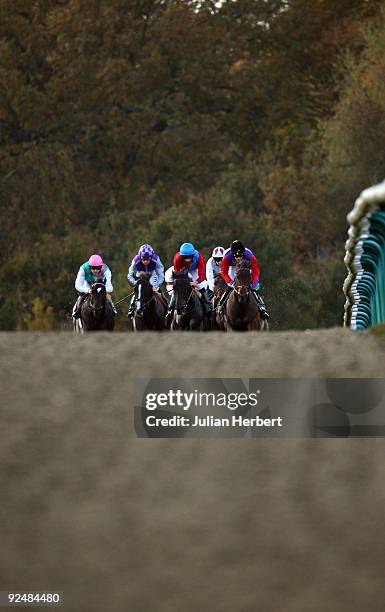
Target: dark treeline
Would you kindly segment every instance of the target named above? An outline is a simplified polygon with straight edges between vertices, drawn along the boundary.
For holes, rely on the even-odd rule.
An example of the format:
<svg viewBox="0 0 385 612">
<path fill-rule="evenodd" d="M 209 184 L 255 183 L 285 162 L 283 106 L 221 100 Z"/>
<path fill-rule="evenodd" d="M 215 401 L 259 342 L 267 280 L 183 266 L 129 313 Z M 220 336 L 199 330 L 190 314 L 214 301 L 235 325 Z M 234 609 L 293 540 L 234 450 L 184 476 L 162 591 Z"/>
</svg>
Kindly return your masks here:
<svg viewBox="0 0 385 612">
<path fill-rule="evenodd" d="M 129 262 L 141 243 L 150 242 L 168 266 L 181 242 L 192 241 L 208 258 L 214 246 L 239 238 L 254 249 L 261 266 L 263 291 L 275 329 L 341 325 L 344 240 L 346 236 L 346 214 L 362 189 L 384 178 L 385 70 L 384 17 L 381 0 L 231 0 L 221 3 L 178 0 L 0 0 L 0 204 L 1 210 L 0 329 L 29 329 L 59 327 L 70 311 L 75 295 L 73 284 L 78 267 L 93 252 L 100 252 L 112 269 L 116 300 L 127 293 L 126 275 Z"/>
</svg>

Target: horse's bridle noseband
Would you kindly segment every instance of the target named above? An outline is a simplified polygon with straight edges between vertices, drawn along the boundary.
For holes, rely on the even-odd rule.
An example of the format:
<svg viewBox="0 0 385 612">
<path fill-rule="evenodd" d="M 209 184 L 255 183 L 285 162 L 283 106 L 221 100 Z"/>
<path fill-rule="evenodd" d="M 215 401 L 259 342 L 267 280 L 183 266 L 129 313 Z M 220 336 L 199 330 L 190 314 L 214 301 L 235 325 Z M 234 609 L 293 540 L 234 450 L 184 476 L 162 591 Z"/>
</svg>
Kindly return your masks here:
<svg viewBox="0 0 385 612">
<path fill-rule="evenodd" d="M 248 287 L 245 285 L 239 285 L 238 287 L 234 287 L 234 290 L 237 295 L 241 298 L 246 298 L 250 292 L 250 287 Z"/>
<path fill-rule="evenodd" d="M 189 313 L 190 311 L 187 310 L 188 305 L 190 300 L 193 293 L 193 289 L 192 287 L 189 296 L 182 306 L 176 308 L 178 316 L 183 314 L 185 315 Z"/>
<path fill-rule="evenodd" d="M 102 305 L 100 306 L 96 306 L 93 301 L 93 295 L 91 291 L 89 302 L 89 306 L 93 313 L 94 317 L 98 317 L 96 316 L 99 315 L 105 310 L 106 302 Z"/>
<path fill-rule="evenodd" d="M 239 284 L 241 285 L 235 286 L 234 285 L 234 290 L 237 295 L 240 299 L 240 302 L 245 302 L 248 297 L 250 293 L 251 289 L 251 285 Z M 237 277 L 234 279 L 237 280 Z M 250 275 L 251 277 L 251 273 L 250 271 Z"/>
<path fill-rule="evenodd" d="M 90 301 L 90 306 L 93 313 L 95 317 L 100 314 L 105 310 L 105 304 L 101 306 L 98 307 L 94 306 Z"/>
<path fill-rule="evenodd" d="M 153 293 L 152 297 L 142 306 L 135 312 L 135 316 L 142 317 L 144 316 L 144 312 L 147 307 L 155 298 L 155 294 Z"/>
<path fill-rule="evenodd" d="M 141 317 L 143 317 L 144 313 L 144 312 L 147 307 L 155 298 L 154 294 L 139 310 L 136 310 L 136 316 Z"/>
</svg>

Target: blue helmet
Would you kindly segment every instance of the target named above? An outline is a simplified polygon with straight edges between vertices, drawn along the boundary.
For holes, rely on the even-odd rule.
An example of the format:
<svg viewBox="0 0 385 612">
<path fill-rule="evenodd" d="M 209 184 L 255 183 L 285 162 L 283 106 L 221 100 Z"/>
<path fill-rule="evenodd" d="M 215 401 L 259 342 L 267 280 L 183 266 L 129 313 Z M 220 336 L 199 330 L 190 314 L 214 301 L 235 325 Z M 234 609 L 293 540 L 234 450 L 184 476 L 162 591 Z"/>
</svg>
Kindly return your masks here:
<svg viewBox="0 0 385 612">
<path fill-rule="evenodd" d="M 195 249 L 192 243 L 183 243 L 180 248 L 180 254 L 183 256 L 193 256 L 195 253 Z"/>
<path fill-rule="evenodd" d="M 154 254 L 154 252 L 152 248 L 149 244 L 144 244 L 139 248 L 138 255 L 142 258 L 151 258 Z"/>
</svg>

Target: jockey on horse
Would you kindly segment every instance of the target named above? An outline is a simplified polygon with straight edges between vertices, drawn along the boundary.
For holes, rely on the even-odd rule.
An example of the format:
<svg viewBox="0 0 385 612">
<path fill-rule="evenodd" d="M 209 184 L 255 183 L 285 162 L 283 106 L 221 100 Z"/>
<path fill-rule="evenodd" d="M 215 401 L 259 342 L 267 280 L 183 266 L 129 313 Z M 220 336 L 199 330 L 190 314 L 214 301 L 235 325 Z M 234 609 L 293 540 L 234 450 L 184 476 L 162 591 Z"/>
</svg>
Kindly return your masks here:
<svg viewBox="0 0 385 612">
<path fill-rule="evenodd" d="M 221 299 L 218 308 L 221 315 L 225 314 L 224 313 L 227 300 L 233 288 L 233 284 L 236 274 L 236 265 L 240 263 L 244 259 L 250 262 L 251 268 L 251 287 L 259 308 L 261 319 L 267 320 L 269 317 L 264 303 L 261 297 L 258 293 L 260 272 L 259 266 L 256 258 L 252 251 L 246 247 L 241 241 L 235 240 L 226 251 L 222 260 L 221 273 L 224 280 L 228 283 L 228 287 Z"/>
<path fill-rule="evenodd" d="M 129 282 L 134 286 L 138 283 L 138 273 L 145 272 L 150 274 L 149 281 L 152 286 L 154 291 L 160 293 L 159 287 L 164 280 L 164 266 L 158 255 L 154 251 L 150 244 L 144 244 L 139 249 L 137 255 L 134 256 L 130 265 L 127 277 Z M 127 317 L 132 319 L 135 315 L 135 295 L 133 295 Z"/>
<path fill-rule="evenodd" d="M 209 318 L 211 314 L 212 305 L 206 292 L 207 287 L 206 272 L 206 263 L 202 253 L 195 249 L 192 243 L 183 243 L 180 248 L 179 252 L 174 255 L 173 266 L 166 271 L 166 283 L 169 287 L 168 291 L 172 296 L 166 317 L 166 324 L 168 328 L 172 321 L 175 304 L 175 296 L 172 288 L 173 284 L 173 272 L 178 272 L 187 270 L 191 279 L 192 285 L 199 290 L 206 315 Z"/>
<path fill-rule="evenodd" d="M 93 283 L 100 282 L 104 283 L 106 288 L 107 296 L 106 296 L 112 307 L 115 316 L 117 313 L 110 294 L 113 292 L 113 287 L 111 281 L 112 276 L 111 271 L 98 254 L 94 254 L 89 258 L 88 262 L 84 262 L 80 267 L 75 282 L 75 288 L 80 294 L 78 297 L 73 309 L 72 315 L 74 319 L 78 319 L 80 316 L 80 311 L 82 304 L 87 296 L 91 293 L 91 286 Z"/>
<path fill-rule="evenodd" d="M 221 274 L 221 268 L 223 257 L 225 253 L 225 249 L 221 246 L 218 246 L 213 249 L 212 255 L 207 262 L 206 267 L 206 276 L 208 284 L 208 287 L 212 294 L 214 293 L 214 286 L 215 274 Z"/>
</svg>

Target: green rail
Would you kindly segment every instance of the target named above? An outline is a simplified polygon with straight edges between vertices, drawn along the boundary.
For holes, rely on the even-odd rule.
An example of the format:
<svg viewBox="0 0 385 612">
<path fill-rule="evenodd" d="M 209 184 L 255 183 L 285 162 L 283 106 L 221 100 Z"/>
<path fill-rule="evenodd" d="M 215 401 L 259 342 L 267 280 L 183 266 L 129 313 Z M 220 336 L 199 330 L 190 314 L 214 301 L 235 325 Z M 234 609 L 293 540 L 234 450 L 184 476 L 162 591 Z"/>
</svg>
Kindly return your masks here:
<svg viewBox="0 0 385 612">
<path fill-rule="evenodd" d="M 348 216 L 349 228 L 349 238 L 346 244 L 346 253 L 345 260 L 348 270 L 348 275 L 344 284 L 344 291 L 346 298 L 345 306 L 344 325 L 353 329 L 363 329 L 385 321 L 385 182 L 365 190 L 356 201 L 354 208 Z"/>
</svg>

